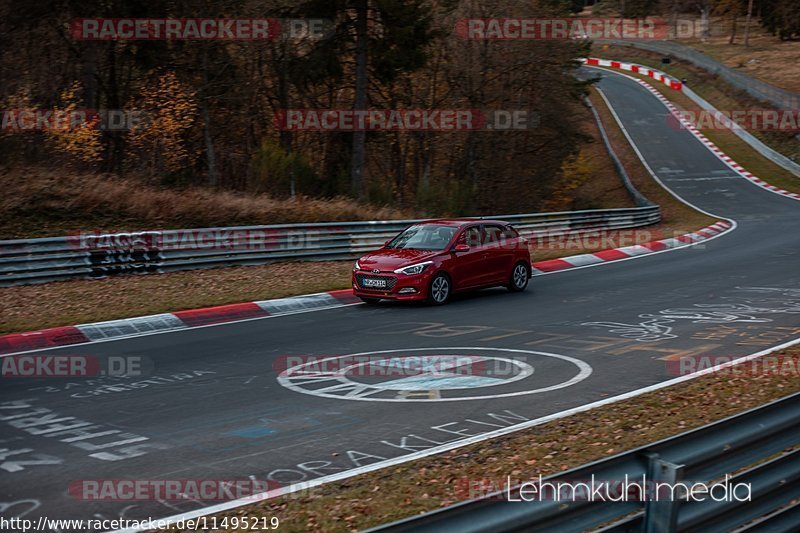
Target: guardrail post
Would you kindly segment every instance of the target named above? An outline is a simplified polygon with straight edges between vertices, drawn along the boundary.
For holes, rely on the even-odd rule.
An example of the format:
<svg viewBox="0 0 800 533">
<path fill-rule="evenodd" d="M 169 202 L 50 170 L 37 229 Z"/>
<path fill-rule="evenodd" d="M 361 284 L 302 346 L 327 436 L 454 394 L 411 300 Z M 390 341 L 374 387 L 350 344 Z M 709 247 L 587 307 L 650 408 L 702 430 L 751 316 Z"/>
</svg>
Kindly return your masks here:
<svg viewBox="0 0 800 533">
<path fill-rule="evenodd" d="M 643 533 L 664 533 L 677 531 L 678 508 L 684 493 L 676 491 L 670 494 L 678 497 L 672 497 L 668 500 L 659 501 L 658 483 L 663 483 L 671 488 L 683 478 L 684 465 L 679 465 L 663 460 L 657 453 L 647 454 L 649 459 L 648 474 L 652 488 L 647 487 L 645 492 L 647 499 L 645 503 L 644 524 Z"/>
</svg>

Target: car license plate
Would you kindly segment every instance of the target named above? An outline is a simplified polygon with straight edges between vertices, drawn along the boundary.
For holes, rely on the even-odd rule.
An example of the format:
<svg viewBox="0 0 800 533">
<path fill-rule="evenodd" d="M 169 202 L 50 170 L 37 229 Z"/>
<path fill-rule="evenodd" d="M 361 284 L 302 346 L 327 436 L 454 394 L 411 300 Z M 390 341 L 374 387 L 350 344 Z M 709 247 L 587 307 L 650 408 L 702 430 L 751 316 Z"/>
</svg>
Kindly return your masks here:
<svg viewBox="0 0 800 533">
<path fill-rule="evenodd" d="M 381 288 L 385 288 L 387 285 L 386 280 L 382 279 L 371 279 L 367 278 L 362 281 L 362 285 L 365 287 Z"/>
</svg>

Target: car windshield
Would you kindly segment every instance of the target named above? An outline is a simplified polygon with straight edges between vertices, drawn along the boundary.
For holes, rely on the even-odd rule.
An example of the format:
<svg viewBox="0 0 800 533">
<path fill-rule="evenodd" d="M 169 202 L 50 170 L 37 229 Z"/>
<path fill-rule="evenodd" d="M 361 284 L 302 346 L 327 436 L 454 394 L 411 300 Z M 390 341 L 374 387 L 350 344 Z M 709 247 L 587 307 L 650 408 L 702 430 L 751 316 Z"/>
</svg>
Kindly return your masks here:
<svg viewBox="0 0 800 533">
<path fill-rule="evenodd" d="M 429 224 L 423 225 L 415 225 L 408 228 L 387 244 L 387 248 L 401 249 L 444 250 L 452 239 L 457 229 L 452 226 Z"/>
</svg>

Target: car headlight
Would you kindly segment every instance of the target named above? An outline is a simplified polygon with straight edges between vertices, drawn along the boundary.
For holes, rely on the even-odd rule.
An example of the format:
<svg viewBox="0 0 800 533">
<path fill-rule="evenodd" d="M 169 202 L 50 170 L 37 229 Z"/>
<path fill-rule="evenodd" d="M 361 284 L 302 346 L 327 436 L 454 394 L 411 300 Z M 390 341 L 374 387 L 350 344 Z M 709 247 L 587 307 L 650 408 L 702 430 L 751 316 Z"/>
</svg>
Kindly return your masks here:
<svg viewBox="0 0 800 533">
<path fill-rule="evenodd" d="M 354 264 L 353 269 L 354 271 L 361 270 L 361 267 L 359 263 L 359 260 L 356 260 Z"/>
<path fill-rule="evenodd" d="M 430 261 L 424 262 L 412 265 L 395 270 L 394 269 L 394 273 L 400 274 L 413 275 L 422 273 L 427 267 L 434 262 Z"/>
</svg>

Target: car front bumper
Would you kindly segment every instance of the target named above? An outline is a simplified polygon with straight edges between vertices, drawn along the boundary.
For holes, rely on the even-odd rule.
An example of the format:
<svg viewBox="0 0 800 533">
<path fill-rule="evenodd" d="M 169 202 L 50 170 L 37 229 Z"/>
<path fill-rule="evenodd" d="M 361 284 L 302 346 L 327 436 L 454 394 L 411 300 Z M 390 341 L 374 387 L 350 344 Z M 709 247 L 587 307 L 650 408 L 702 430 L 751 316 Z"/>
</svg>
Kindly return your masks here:
<svg viewBox="0 0 800 533">
<path fill-rule="evenodd" d="M 352 285 L 354 294 L 359 297 L 370 298 L 400 300 L 425 300 L 428 296 L 428 288 L 430 284 L 430 275 L 427 271 L 416 275 L 393 274 L 383 273 L 374 274 L 368 271 L 353 271 L 352 278 Z M 381 278 L 386 280 L 388 286 L 384 289 L 380 288 L 365 287 L 363 283 L 364 278 L 369 279 Z"/>
</svg>

